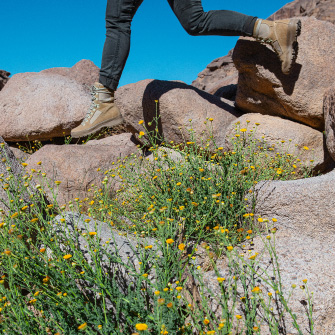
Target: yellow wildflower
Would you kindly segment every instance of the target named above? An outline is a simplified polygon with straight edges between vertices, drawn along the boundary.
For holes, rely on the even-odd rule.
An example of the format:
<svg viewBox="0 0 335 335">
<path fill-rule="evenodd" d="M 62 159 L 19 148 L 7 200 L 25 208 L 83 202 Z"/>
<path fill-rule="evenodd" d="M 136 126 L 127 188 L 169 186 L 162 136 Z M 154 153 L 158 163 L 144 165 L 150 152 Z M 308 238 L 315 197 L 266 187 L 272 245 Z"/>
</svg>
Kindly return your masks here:
<svg viewBox="0 0 335 335">
<path fill-rule="evenodd" d="M 81 331 L 86 329 L 87 327 L 87 323 L 86 322 L 84 323 L 79 326 L 78 325 L 78 330 L 80 330 Z"/>
<path fill-rule="evenodd" d="M 50 281 L 51 278 L 49 276 L 45 276 L 47 277 L 43 278 L 42 282 L 43 280 L 43 283 L 48 283 L 46 282 Z"/>
<path fill-rule="evenodd" d="M 11 254 L 11 251 L 8 249 L 7 249 L 3 252 L 8 256 L 12 255 Z"/>
<path fill-rule="evenodd" d="M 180 243 L 178 247 L 179 249 L 179 250 L 183 251 L 185 249 L 185 245 L 186 244 L 182 243 L 181 244 Z"/>
<path fill-rule="evenodd" d="M 256 253 L 248 258 L 251 260 L 252 260 L 256 258 L 258 254 L 256 251 Z"/>
<path fill-rule="evenodd" d="M 165 301 L 165 299 L 163 298 L 159 298 L 157 301 L 159 305 L 163 305 Z"/>
<path fill-rule="evenodd" d="M 252 291 L 254 293 L 260 293 L 261 291 L 261 289 L 257 286 L 253 288 Z"/>
</svg>

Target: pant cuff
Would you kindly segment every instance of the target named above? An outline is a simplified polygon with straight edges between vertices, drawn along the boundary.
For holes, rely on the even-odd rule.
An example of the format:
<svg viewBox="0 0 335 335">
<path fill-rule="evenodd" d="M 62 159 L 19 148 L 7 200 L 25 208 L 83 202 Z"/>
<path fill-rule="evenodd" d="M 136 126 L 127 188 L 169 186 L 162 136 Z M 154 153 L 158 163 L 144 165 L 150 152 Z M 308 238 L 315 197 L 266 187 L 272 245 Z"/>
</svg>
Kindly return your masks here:
<svg viewBox="0 0 335 335">
<path fill-rule="evenodd" d="M 258 18 L 259 17 L 254 17 L 250 16 L 245 23 L 243 29 L 246 36 L 253 36 L 254 27 L 256 22 Z"/>
<path fill-rule="evenodd" d="M 112 78 L 110 78 L 100 75 L 99 78 L 99 82 L 110 89 L 114 91 L 116 91 L 119 81 Z"/>
</svg>

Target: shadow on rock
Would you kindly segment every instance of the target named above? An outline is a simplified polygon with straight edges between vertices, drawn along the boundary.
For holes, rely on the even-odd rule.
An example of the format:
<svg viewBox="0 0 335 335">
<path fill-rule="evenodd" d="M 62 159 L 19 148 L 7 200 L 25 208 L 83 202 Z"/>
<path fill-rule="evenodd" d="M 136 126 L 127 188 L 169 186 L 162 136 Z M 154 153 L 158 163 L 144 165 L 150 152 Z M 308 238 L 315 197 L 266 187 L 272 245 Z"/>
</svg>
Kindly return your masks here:
<svg viewBox="0 0 335 335">
<path fill-rule="evenodd" d="M 295 85 L 299 78 L 302 69 L 302 65 L 298 63 L 294 63 L 289 74 L 284 74 L 281 69 L 281 63 L 276 53 L 269 48 L 265 45 L 259 45 L 259 43 L 252 40 L 240 39 L 237 43 L 234 52 L 233 57 L 235 61 L 238 58 L 248 59 L 253 60 L 248 63 L 248 67 L 253 67 L 251 73 L 256 73 L 255 68 L 257 65 L 261 66 L 265 69 L 273 73 L 280 82 L 284 92 L 288 95 L 292 95 L 294 91 Z M 255 52 L 255 43 L 257 43 L 257 52 Z M 239 52 L 243 52 L 245 54 L 243 56 L 239 55 Z M 267 59 L 266 63 L 263 59 Z"/>
<path fill-rule="evenodd" d="M 217 107 L 222 109 L 222 113 L 229 114 L 233 117 L 240 117 L 240 112 L 235 109 L 231 104 L 229 104 L 220 98 L 184 83 L 182 82 L 174 81 L 152 80 L 146 87 L 143 94 L 142 106 L 143 110 L 143 118 L 145 122 L 146 128 L 150 131 L 155 131 L 156 127 L 158 128 L 158 131 L 161 136 L 164 134 L 163 123 L 162 125 L 161 116 L 160 99 L 162 96 L 170 91 L 177 89 L 181 90 L 194 91 L 200 98 Z M 156 124 L 155 120 L 158 120 L 158 124 Z M 182 104 L 182 101 L 179 102 Z"/>
</svg>

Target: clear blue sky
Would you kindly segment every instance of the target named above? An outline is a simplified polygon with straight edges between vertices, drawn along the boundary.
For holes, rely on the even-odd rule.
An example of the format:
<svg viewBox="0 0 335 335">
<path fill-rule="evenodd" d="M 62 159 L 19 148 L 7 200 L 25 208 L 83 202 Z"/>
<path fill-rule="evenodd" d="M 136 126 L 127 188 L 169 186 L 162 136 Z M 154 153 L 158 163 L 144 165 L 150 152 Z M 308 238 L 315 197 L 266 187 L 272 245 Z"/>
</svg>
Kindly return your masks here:
<svg viewBox="0 0 335 335">
<path fill-rule="evenodd" d="M 0 0 L 1 25 L 0 30 L 0 68 L 8 71 L 13 74 L 23 72 L 36 72 L 53 67 L 70 67 L 82 59 L 91 59 L 99 68 L 101 63 L 101 55 L 105 37 L 105 11 L 107 0 Z M 133 20 L 132 29 L 131 49 L 127 64 L 120 82 L 120 86 L 149 78 L 169 80 L 181 80 L 189 84 L 196 78 L 198 73 L 204 69 L 208 63 L 218 57 L 225 55 L 236 43 L 237 37 L 201 36 L 190 36 L 185 32 L 169 7 L 167 0 L 144 0 Z M 202 3 L 205 11 L 217 9 L 226 9 L 238 11 L 250 15 L 266 18 L 288 2 L 284 0 L 264 1 L 236 0 L 232 1 L 220 0 L 203 0 Z"/>
</svg>

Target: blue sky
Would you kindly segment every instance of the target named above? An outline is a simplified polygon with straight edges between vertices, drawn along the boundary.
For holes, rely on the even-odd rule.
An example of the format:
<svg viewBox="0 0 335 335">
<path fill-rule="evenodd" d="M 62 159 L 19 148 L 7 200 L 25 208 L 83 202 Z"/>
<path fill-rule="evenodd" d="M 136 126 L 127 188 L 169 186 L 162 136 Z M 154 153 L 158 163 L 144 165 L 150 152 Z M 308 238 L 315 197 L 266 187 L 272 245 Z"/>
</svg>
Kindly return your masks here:
<svg viewBox="0 0 335 335">
<path fill-rule="evenodd" d="M 70 67 L 82 59 L 90 59 L 100 68 L 102 50 L 105 38 L 105 11 L 107 0 L 0 0 L 1 23 L 0 44 L 0 68 L 8 71 L 13 74 L 23 72 L 36 72 L 53 67 Z M 237 41 L 237 37 L 201 36 L 190 36 L 185 32 L 169 7 L 167 0 L 144 0 L 135 16 L 132 25 L 131 51 L 119 86 L 150 78 L 166 80 L 181 80 L 189 84 L 197 78 L 197 74 L 201 71 L 214 59 L 227 54 Z M 266 18 L 288 2 L 287 0 L 259 1 L 242 0 L 238 1 L 212 0 L 202 0 L 204 11 L 219 9 L 226 9 L 238 11 L 250 15 Z"/>
</svg>

